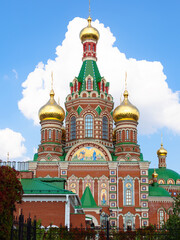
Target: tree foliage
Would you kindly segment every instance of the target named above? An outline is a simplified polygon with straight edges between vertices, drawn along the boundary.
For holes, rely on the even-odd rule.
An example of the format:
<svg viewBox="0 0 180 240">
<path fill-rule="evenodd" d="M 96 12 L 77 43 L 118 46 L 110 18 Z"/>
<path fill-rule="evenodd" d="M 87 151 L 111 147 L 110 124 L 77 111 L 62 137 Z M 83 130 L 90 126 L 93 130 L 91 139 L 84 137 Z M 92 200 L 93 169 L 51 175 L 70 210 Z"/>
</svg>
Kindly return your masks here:
<svg viewBox="0 0 180 240">
<path fill-rule="evenodd" d="M 13 216 L 13 212 L 15 209 L 15 203 L 17 202 L 21 202 L 23 191 L 21 183 L 17 178 L 18 172 L 14 169 L 8 166 L 1 166 L 0 169 L 0 239 L 10 239 L 10 232 L 12 224 Z"/>
<path fill-rule="evenodd" d="M 165 224 L 165 226 L 164 226 L 166 230 L 170 233 L 169 238 L 169 240 L 179 239 L 180 231 L 180 195 L 179 193 L 175 199 L 174 197 L 174 203 L 173 214 L 170 215 L 169 218 Z"/>
</svg>

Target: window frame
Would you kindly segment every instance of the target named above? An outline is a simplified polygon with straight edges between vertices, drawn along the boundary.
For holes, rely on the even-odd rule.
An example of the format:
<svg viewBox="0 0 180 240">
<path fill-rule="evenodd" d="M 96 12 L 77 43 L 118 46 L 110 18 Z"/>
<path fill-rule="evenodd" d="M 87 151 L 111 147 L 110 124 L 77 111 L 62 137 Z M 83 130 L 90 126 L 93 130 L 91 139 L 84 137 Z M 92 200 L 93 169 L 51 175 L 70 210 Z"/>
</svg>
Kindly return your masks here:
<svg viewBox="0 0 180 240">
<path fill-rule="evenodd" d="M 76 139 L 76 117 L 74 116 L 72 116 L 70 120 L 70 140 L 72 140 Z"/>
<path fill-rule="evenodd" d="M 94 127 L 93 116 L 91 114 L 87 114 L 85 117 L 85 138 L 93 138 L 93 131 Z"/>
</svg>

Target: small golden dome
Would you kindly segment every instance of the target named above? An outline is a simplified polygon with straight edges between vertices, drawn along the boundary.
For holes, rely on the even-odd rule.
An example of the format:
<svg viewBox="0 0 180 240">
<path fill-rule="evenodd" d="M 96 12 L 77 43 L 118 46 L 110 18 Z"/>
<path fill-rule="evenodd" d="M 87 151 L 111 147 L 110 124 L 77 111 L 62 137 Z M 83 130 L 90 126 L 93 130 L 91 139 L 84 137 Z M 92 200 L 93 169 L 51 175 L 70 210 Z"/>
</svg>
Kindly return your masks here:
<svg viewBox="0 0 180 240">
<path fill-rule="evenodd" d="M 158 175 L 155 170 L 154 168 L 154 173 L 152 175 L 153 178 L 157 178 L 158 176 Z"/>
<path fill-rule="evenodd" d="M 50 93 L 50 100 L 46 103 L 48 104 L 46 104 L 40 108 L 39 113 L 39 117 L 40 121 L 47 120 L 54 120 L 63 121 L 65 117 L 65 113 L 63 108 L 59 105 L 56 102 L 54 98 L 54 94 L 55 96 L 53 89 L 52 89 Z"/>
<path fill-rule="evenodd" d="M 139 118 L 139 114 L 140 116 L 138 109 L 133 105 L 132 105 L 128 99 L 128 92 L 126 89 L 124 92 L 124 99 L 120 105 L 116 107 L 113 113 L 113 118 L 115 122 L 117 122 L 125 120 L 132 120 L 137 122 Z"/>
<path fill-rule="evenodd" d="M 162 142 L 161 145 L 160 149 L 157 151 L 157 155 L 160 156 L 165 155 L 166 157 L 167 153 L 167 151 L 168 150 L 164 149 Z"/>
<path fill-rule="evenodd" d="M 99 33 L 97 29 L 91 26 L 91 22 L 92 20 L 90 16 L 89 16 L 87 20 L 88 22 L 88 26 L 84 28 L 81 30 L 80 35 L 81 42 L 85 42 L 83 41 L 90 39 L 97 41 L 98 41 L 99 37 Z"/>
</svg>

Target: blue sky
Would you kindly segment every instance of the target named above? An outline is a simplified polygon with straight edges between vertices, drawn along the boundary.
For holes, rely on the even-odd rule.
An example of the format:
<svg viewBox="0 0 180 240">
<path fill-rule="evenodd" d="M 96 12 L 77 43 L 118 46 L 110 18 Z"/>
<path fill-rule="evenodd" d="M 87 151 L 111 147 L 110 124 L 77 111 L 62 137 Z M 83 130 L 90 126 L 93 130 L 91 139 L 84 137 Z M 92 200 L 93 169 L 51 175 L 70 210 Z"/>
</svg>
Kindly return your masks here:
<svg viewBox="0 0 180 240">
<path fill-rule="evenodd" d="M 23 89 L 22 84 L 33 71 L 39 62 L 47 63 L 48 59 L 56 59 L 56 46 L 61 45 L 65 37 L 68 25 L 75 17 L 88 18 L 88 0 L 76 1 L 69 0 L 65 1 L 56 0 L 50 1 L 33 0 L 29 1 L 4 1 L 0 0 L 0 27 L 1 31 L 0 46 L 0 80 L 1 97 L 0 105 L 1 109 L 0 128 L 2 130 L 8 128 L 21 134 L 25 140 L 23 144 L 27 150 L 14 159 L 32 158 L 34 149 L 40 142 L 40 127 L 34 124 L 33 119 L 27 119 L 21 110 L 19 110 L 18 103 L 23 97 L 22 93 Z M 179 44 L 180 42 L 180 20 L 179 15 L 180 5 L 179 1 L 158 0 L 145 1 L 137 0 L 121 1 L 115 0 L 111 1 L 91 0 L 91 15 L 93 20 L 98 19 L 100 23 L 103 23 L 105 28 L 109 27 L 111 32 L 116 39 L 113 46 L 118 48 L 120 52 L 125 54 L 127 59 L 145 60 L 152 62 L 156 61 L 161 63 L 163 67 L 163 72 L 167 77 L 166 81 L 171 92 L 176 92 L 180 90 L 179 72 L 180 60 L 179 62 L 180 50 Z M 145 159 L 152 162 L 152 167 L 157 166 L 156 150 L 160 147 L 161 135 L 162 131 L 164 146 L 168 151 L 167 163 L 168 167 L 180 172 L 180 160 L 178 152 L 180 141 L 180 132 L 178 129 L 179 114 L 176 119 L 173 129 L 168 125 L 156 126 L 155 131 L 149 131 L 145 135 L 141 129 L 138 140 Z M 14 147 L 11 142 L 7 141 L 8 147 L 0 148 L 0 159 L 6 160 L 3 154 L 4 148 L 9 149 L 11 159 L 11 152 Z M 104 62 L 109 63 L 109 59 L 103 59 Z M 68 83 L 73 80 L 74 76 L 73 74 Z M 77 68 L 76 75 L 78 75 L 80 68 Z M 154 99 L 154 94 L 152 90 L 152 98 L 150 101 Z M 99 62 L 102 57 L 98 54 Z M 61 99 L 61 106 L 65 100 Z M 157 90 L 161 93 L 161 87 Z M 107 76 L 100 70 L 102 75 Z M 153 88 L 158 88 L 155 84 Z M 163 98 L 161 103 L 163 106 Z M 174 119 L 176 117 L 173 112 Z M 156 116 L 160 118 L 164 116 Z"/>
</svg>

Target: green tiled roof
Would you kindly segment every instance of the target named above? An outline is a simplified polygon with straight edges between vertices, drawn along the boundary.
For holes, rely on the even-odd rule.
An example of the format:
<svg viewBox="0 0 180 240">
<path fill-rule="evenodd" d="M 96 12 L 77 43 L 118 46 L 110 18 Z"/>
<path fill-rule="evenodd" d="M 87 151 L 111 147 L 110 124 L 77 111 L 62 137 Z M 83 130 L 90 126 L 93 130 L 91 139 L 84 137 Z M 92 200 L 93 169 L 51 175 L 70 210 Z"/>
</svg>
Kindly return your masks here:
<svg viewBox="0 0 180 240">
<path fill-rule="evenodd" d="M 38 153 L 35 153 L 34 156 L 33 161 L 37 161 L 38 155 Z"/>
<path fill-rule="evenodd" d="M 169 192 L 164 189 L 158 186 L 160 185 L 157 183 L 153 183 L 153 184 L 149 186 L 149 196 L 164 197 L 171 197 L 169 193 Z"/>
<path fill-rule="evenodd" d="M 98 69 L 96 62 L 97 61 L 89 60 L 85 60 L 82 65 L 78 78 L 77 78 L 81 85 L 79 93 L 80 93 L 85 90 L 86 90 L 86 82 L 85 80 L 88 75 L 91 75 L 93 78 L 93 90 L 97 91 L 98 93 L 100 92 L 99 89 L 98 82 L 102 81 L 101 80 L 101 76 Z"/>
<path fill-rule="evenodd" d="M 156 170 L 155 168 L 157 175 L 158 173 L 158 177 L 157 180 L 162 179 L 164 179 L 166 182 L 166 184 L 168 179 L 173 179 L 175 181 L 178 179 L 180 179 L 180 174 L 179 174 L 176 172 L 170 169 L 162 168 L 157 168 Z M 155 170 L 150 168 L 148 172 L 148 175 L 149 179 L 152 179 L 152 175 L 154 171 Z"/>
<path fill-rule="evenodd" d="M 49 184 L 56 187 L 63 189 L 65 188 L 65 184 L 66 180 L 63 178 L 39 178 L 36 180 L 41 180 L 41 181 Z"/>
<path fill-rule="evenodd" d="M 24 194 L 74 194 L 73 192 L 60 188 L 56 186 L 54 186 L 48 183 L 42 182 L 41 180 L 35 179 L 21 179 L 21 183 L 23 188 Z"/>
<path fill-rule="evenodd" d="M 90 188 L 87 186 L 85 190 L 81 199 L 82 207 L 85 208 L 99 208 L 96 203 L 92 195 Z"/>
</svg>

